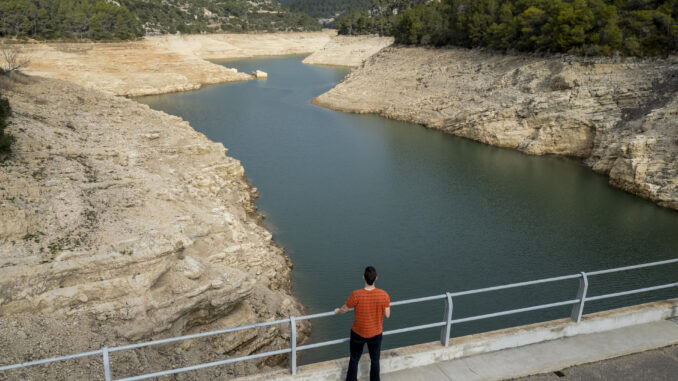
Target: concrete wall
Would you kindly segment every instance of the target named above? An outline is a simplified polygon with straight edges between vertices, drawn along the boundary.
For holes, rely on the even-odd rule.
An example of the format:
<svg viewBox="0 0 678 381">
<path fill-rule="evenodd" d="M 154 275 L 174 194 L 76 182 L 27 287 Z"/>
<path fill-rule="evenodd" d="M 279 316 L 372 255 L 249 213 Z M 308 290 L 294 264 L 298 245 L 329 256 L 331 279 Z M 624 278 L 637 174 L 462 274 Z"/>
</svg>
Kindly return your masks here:
<svg viewBox="0 0 678 381">
<path fill-rule="evenodd" d="M 678 316 L 678 298 L 669 300 L 651 303 L 585 315 L 579 324 L 569 319 L 563 319 L 466 336 L 452 339 L 449 347 L 444 347 L 438 342 L 422 344 L 394 349 L 382 352 L 381 361 L 381 370 L 382 374 L 472 355 L 516 347 L 583 334 L 595 333 L 672 318 Z M 263 374 L 238 379 L 239 381 L 282 380 L 344 380 L 348 359 L 347 358 L 300 366 L 296 376 L 292 376 L 287 368 Z M 365 376 L 369 374 L 369 361 L 360 361 L 360 375 Z M 362 358 L 367 360 L 367 354 Z"/>
</svg>

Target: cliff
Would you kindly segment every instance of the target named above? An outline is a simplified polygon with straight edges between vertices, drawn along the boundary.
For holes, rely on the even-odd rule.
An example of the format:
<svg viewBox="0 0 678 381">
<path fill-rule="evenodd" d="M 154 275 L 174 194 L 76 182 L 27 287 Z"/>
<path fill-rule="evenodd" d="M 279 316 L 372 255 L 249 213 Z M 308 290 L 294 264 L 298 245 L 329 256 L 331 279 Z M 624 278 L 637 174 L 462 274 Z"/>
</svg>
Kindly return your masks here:
<svg viewBox="0 0 678 381">
<path fill-rule="evenodd" d="M 248 184 L 240 162 L 225 155 L 225 148 L 193 130 L 185 121 L 129 100 L 62 81 L 18 75 L 11 79 L 1 78 L 0 88 L 12 105 L 13 114 L 8 132 L 16 137 L 13 157 L 0 165 L 0 354 L 3 364 L 77 352 L 141 340 L 215 329 L 301 314 L 302 307 L 290 292 L 290 260 L 271 240 L 271 233 L 262 227 L 253 202 L 257 190 Z M 113 360 L 113 371 L 117 377 L 218 359 L 288 345 L 289 329 L 283 326 L 241 332 L 128 353 Z M 0 375 L 11 379 L 48 378 L 90 379 L 101 376 L 101 358 L 95 358 Z M 221 367 L 186 377 L 190 379 L 211 378 L 250 371 L 256 364 Z M 309 325 L 301 326 L 302 338 L 308 333 Z M 282 358 L 273 358 L 263 364 L 278 363 Z"/>
<path fill-rule="evenodd" d="M 678 59 L 632 60 L 617 63 L 612 60 L 589 61 L 571 58 L 545 58 L 461 49 L 434 49 L 393 47 L 384 49 L 349 74 L 345 80 L 330 91 L 314 99 L 315 104 L 342 111 L 361 113 L 375 113 L 391 118 L 413 122 L 492 145 L 517 149 L 528 154 L 540 155 L 553 154 L 580 158 L 595 171 L 609 176 L 611 184 L 670 208 L 678 209 L 678 82 Z"/>
</svg>

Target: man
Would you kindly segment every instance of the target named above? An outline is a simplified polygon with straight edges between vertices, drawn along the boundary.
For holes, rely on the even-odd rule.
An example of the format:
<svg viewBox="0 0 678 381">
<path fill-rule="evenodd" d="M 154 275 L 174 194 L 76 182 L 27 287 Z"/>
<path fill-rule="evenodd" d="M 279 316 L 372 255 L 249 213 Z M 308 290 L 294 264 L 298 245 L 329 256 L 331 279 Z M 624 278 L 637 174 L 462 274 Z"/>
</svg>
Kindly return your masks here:
<svg viewBox="0 0 678 381">
<path fill-rule="evenodd" d="M 380 381 L 379 363 L 383 329 L 382 324 L 384 316 L 390 318 L 390 297 L 384 290 L 376 288 L 374 284 L 378 277 L 374 267 L 370 266 L 365 268 L 363 279 L 365 288 L 353 291 L 343 306 L 334 310 L 335 314 L 342 314 L 348 312 L 350 308 L 354 308 L 354 319 L 350 336 L 350 360 L 346 378 L 347 381 L 357 381 L 358 363 L 362 354 L 365 342 L 367 345 L 371 361 L 370 376 L 370 381 Z"/>
</svg>

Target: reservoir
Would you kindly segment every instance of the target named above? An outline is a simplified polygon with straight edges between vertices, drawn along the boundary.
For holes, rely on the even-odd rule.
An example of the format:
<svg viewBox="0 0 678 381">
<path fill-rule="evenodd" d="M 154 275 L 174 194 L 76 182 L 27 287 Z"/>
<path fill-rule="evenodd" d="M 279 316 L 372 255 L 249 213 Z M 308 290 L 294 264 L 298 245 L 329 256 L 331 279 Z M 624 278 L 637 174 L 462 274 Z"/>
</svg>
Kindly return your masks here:
<svg viewBox="0 0 678 381">
<path fill-rule="evenodd" d="M 188 120 L 193 128 L 228 148 L 228 155 L 241 160 L 247 176 L 260 193 L 257 203 L 266 225 L 294 263 L 292 288 L 309 313 L 325 312 L 342 305 L 352 290 L 362 287 L 361 273 L 366 265 L 374 265 L 380 275 L 376 285 L 389 291 L 392 301 L 642 263 L 678 257 L 678 214 L 608 185 L 606 177 L 597 175 L 579 161 L 557 157 L 533 157 L 511 150 L 492 147 L 411 124 L 369 115 L 346 114 L 313 106 L 310 99 L 332 88 L 349 72 L 345 68 L 303 65 L 299 56 L 216 62 L 248 73 L 260 69 L 270 74 L 268 79 L 211 86 L 192 92 L 137 98 L 142 103 Z M 455 318 L 577 298 L 578 280 L 463 297 L 454 301 Z M 592 278 L 589 285 L 589 296 L 677 281 L 678 266 L 672 265 Z M 569 317 L 570 306 L 454 325 L 452 337 L 539 321 Z M 383 323 L 386 330 L 443 320 L 443 301 L 392 307 L 392 318 Z M 348 336 L 352 316 L 348 314 L 313 321 L 312 343 Z M 620 306 L 678 296 L 678 289 L 665 290 L 587 303 L 585 313 Z M 384 348 L 438 340 L 440 328 L 384 337 Z M 348 356 L 348 344 L 301 352 L 301 363 Z"/>
</svg>

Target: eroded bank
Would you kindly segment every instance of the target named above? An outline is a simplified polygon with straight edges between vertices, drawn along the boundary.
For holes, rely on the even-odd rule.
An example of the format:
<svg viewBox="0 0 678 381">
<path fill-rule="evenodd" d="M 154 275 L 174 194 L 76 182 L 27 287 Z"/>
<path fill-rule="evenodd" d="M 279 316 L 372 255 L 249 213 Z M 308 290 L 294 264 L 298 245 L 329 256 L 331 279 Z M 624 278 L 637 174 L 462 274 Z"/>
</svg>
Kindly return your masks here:
<svg viewBox="0 0 678 381">
<path fill-rule="evenodd" d="M 302 313 L 302 306 L 291 294 L 290 278 L 291 262 L 262 225 L 254 204 L 256 190 L 247 182 L 240 162 L 225 155 L 227 149 L 193 130 L 187 122 L 133 101 L 57 80 L 20 76 L 2 80 L 3 96 L 8 98 L 14 112 L 8 132 L 16 137 L 12 157 L 0 165 L 0 332 L 0 355 L 4 364 L 73 353 L 141 340 L 235 326 Z M 284 327 L 269 327 L 127 354 L 112 361 L 116 377 L 139 374 L 150 369 L 165 369 L 283 345 L 290 339 Z M 0 375 L 12 379 L 43 375 L 56 379 L 66 374 L 84 380 L 100 375 L 101 359 L 96 357 L 76 363 L 66 362 L 50 367 Z M 254 363 L 195 374 L 196 379 L 252 371 Z M 308 334 L 309 325 L 302 326 L 301 339 Z M 283 359 L 274 358 L 265 363 L 272 365 Z"/>
<path fill-rule="evenodd" d="M 543 155 L 554 154 L 580 158 L 595 171 L 609 176 L 611 184 L 672 209 L 678 209 L 678 68 L 677 58 L 649 60 L 628 60 L 617 63 L 612 60 L 589 61 L 571 58 L 546 58 L 462 49 L 438 49 L 390 47 L 371 57 L 332 90 L 314 99 L 315 104 L 337 110 L 360 113 L 375 113 L 386 117 L 413 122 L 492 145 L 517 149 L 528 154 Z"/>
</svg>

